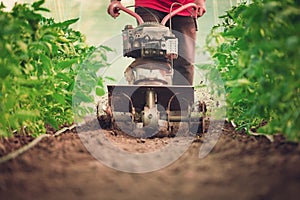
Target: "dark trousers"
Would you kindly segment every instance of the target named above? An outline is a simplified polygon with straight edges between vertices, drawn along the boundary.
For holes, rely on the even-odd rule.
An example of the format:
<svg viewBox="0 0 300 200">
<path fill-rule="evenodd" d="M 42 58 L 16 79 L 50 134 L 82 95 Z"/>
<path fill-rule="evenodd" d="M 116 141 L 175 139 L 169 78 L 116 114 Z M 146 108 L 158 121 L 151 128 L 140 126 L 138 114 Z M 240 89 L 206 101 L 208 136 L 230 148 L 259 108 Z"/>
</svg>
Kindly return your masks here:
<svg viewBox="0 0 300 200">
<path fill-rule="evenodd" d="M 171 28 L 173 32 L 178 39 L 178 51 L 179 57 L 174 60 L 173 67 L 174 71 L 173 80 L 173 85 L 192 85 L 194 76 L 194 65 L 193 65 L 195 57 L 195 52 L 196 30 L 196 22 L 193 17 L 185 16 L 175 16 L 171 18 Z M 141 16 L 145 22 L 160 22 L 168 13 L 161 12 L 153 9 L 139 7 L 135 9 L 135 12 Z M 166 24 L 167 27 L 170 27 L 170 19 Z"/>
</svg>

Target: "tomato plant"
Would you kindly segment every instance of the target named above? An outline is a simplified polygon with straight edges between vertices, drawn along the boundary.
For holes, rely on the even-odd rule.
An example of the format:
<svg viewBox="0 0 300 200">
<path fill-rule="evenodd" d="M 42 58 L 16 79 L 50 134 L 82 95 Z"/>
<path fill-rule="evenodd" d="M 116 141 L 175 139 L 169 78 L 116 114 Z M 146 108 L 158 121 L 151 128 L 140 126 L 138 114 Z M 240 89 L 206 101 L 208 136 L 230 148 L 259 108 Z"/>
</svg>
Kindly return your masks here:
<svg viewBox="0 0 300 200">
<path fill-rule="evenodd" d="M 271 134 L 276 133 L 283 133 L 291 140 L 300 140 L 300 88 L 300 59 L 300 37 L 299 33 L 300 27 L 300 3 L 296 0 L 254 0 L 249 4 L 243 3 L 233 7 L 222 17 L 222 23 L 215 26 L 207 38 L 207 48 L 216 62 L 216 67 L 225 81 L 227 96 L 228 109 L 227 113 L 230 120 L 234 120 L 240 128 L 250 129 L 260 127 L 259 132 Z M 265 126 L 259 127 L 264 120 L 268 123 Z"/>
<path fill-rule="evenodd" d="M 56 129 L 63 125 L 73 123 L 72 102 L 72 93 L 76 76 L 81 64 L 85 58 L 93 52 L 96 48 L 92 46 L 88 46 L 85 41 L 85 37 L 78 31 L 73 30 L 69 26 L 79 19 L 73 19 L 58 23 L 52 19 L 44 17 L 41 13 L 50 11 L 42 7 L 44 0 L 40 0 L 31 5 L 25 4 L 16 4 L 11 11 L 7 12 L 4 11 L 5 6 L 1 2 L 0 9 L 0 100 L 0 136 L 11 136 L 14 131 L 22 134 L 33 133 L 45 133 L 45 125 L 50 125 Z"/>
</svg>

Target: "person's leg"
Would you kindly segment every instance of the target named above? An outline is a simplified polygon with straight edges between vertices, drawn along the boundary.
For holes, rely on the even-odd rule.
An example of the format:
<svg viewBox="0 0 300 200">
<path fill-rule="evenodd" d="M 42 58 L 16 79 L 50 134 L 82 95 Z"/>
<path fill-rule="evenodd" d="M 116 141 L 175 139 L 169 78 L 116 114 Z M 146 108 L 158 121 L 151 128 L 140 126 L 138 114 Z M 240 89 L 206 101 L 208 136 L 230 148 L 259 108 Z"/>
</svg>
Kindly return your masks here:
<svg viewBox="0 0 300 200">
<path fill-rule="evenodd" d="M 174 66 L 173 64 L 174 69 L 173 84 L 176 85 L 193 85 L 194 71 L 194 65 L 193 65 L 195 57 L 196 33 L 196 27 L 195 20 L 191 17 L 176 16 L 172 18 L 172 28 L 173 32 L 178 39 L 178 51 L 179 57 L 174 60 Z M 169 26 L 169 23 L 166 24 Z"/>
</svg>

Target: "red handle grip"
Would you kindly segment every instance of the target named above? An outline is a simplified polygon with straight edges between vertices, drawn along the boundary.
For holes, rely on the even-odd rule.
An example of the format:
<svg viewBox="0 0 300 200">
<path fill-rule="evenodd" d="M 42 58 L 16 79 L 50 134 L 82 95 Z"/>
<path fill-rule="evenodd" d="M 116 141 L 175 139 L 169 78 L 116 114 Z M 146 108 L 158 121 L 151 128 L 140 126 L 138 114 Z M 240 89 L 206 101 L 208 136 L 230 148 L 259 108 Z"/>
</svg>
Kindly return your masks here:
<svg viewBox="0 0 300 200">
<path fill-rule="evenodd" d="M 113 14 L 114 14 L 120 10 L 121 10 L 134 17 L 137 19 L 139 25 L 143 23 L 144 23 L 143 19 L 136 13 L 133 11 L 123 6 L 120 2 L 121 1 L 113 1 L 110 5 L 108 12 L 113 16 Z M 110 13 L 113 12 L 112 14 Z"/>
<path fill-rule="evenodd" d="M 195 11 L 194 15 L 196 18 L 197 14 L 198 11 L 199 7 L 199 6 L 194 3 L 190 3 L 183 5 L 175 10 L 171 12 L 167 15 L 165 16 L 161 22 L 162 25 L 165 25 L 168 20 L 175 15 L 180 12 L 191 7 L 195 8 L 194 9 L 194 13 Z"/>
</svg>

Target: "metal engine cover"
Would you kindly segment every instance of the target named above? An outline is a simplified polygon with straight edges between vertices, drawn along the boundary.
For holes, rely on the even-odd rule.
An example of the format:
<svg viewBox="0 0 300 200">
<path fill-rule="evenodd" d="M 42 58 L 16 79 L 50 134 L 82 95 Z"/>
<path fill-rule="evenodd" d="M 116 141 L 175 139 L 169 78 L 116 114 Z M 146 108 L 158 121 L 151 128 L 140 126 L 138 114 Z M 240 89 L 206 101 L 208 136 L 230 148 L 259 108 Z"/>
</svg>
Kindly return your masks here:
<svg viewBox="0 0 300 200">
<path fill-rule="evenodd" d="M 169 28 L 161 24 L 157 23 L 149 22 L 145 22 L 144 24 L 137 26 L 139 27 L 134 28 L 130 25 L 125 26 L 124 30 L 122 31 L 123 41 L 123 52 L 124 56 L 135 58 L 149 58 L 153 57 L 158 58 L 164 58 L 173 59 L 178 57 L 178 40 L 175 36 L 169 29 Z"/>
</svg>

